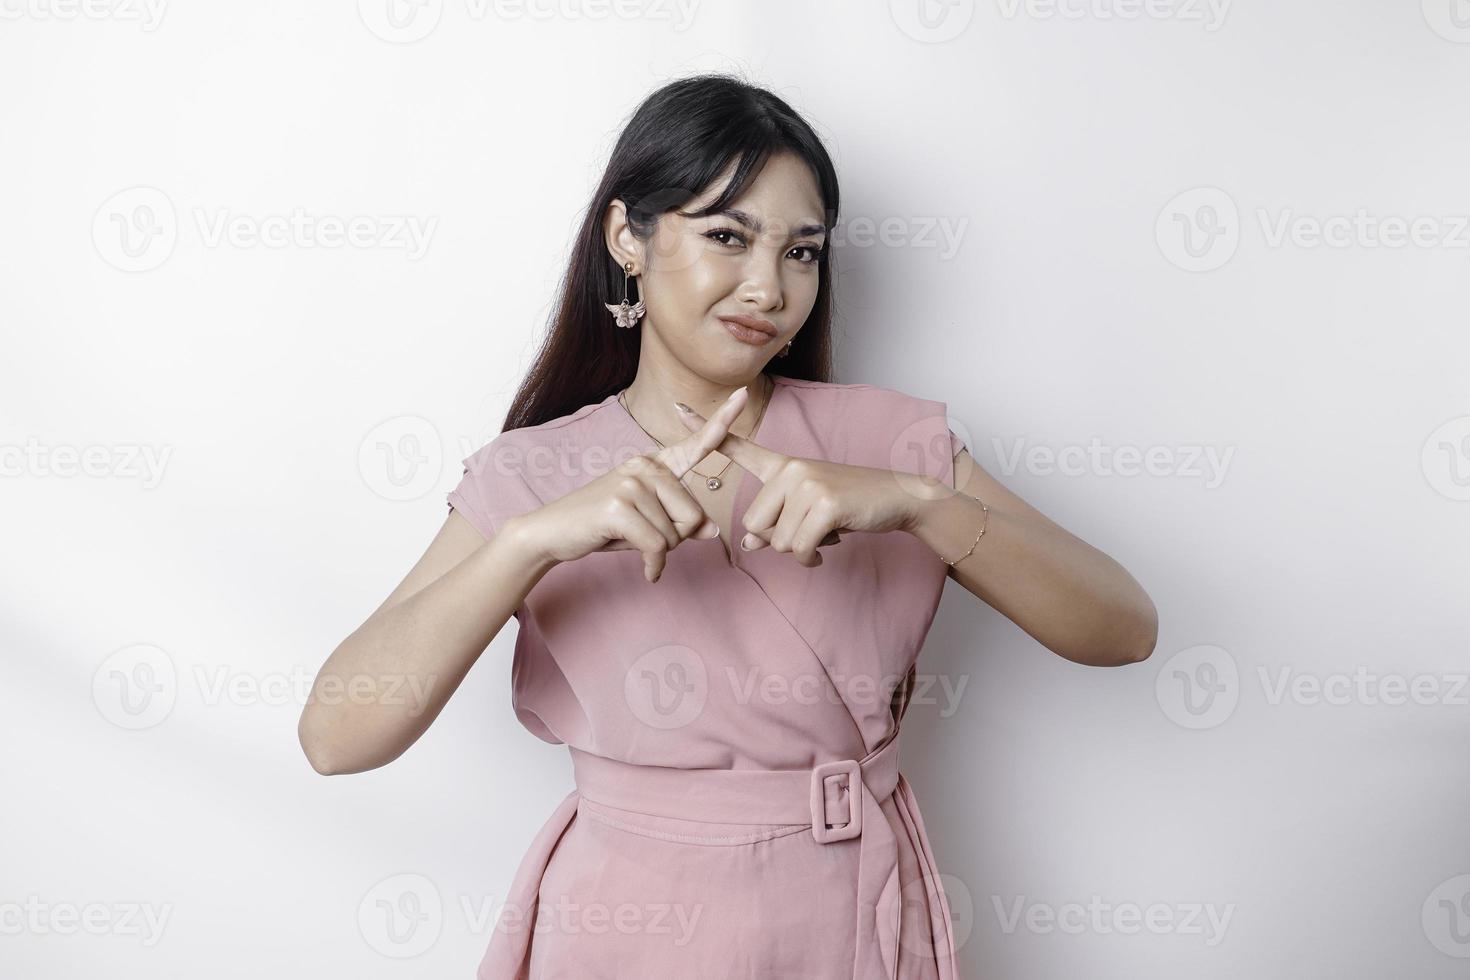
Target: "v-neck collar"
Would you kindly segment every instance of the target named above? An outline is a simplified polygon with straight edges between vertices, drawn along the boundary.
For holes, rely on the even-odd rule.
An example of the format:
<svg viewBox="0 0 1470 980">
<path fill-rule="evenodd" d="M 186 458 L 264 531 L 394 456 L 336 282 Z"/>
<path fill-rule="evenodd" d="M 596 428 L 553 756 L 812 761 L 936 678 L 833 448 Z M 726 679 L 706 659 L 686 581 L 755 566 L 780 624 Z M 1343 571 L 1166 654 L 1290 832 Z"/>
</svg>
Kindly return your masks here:
<svg viewBox="0 0 1470 980">
<path fill-rule="evenodd" d="M 754 492 L 750 488 L 752 475 L 732 460 L 732 466 L 740 471 L 731 510 L 732 536 L 728 549 L 722 540 L 716 539 L 722 550 L 726 552 L 727 565 L 740 569 L 736 556 L 745 533 L 743 514 Z M 618 397 L 618 391 L 604 399 L 604 404 L 612 407 L 633 439 L 645 447 L 644 452 L 656 451 L 662 447 L 640 426 Z M 778 404 L 780 394 L 784 387 L 784 379 L 777 375 L 768 375 L 772 383 L 767 403 L 755 429 L 746 438 L 769 446 L 770 419 Z M 738 537 L 734 534 L 736 524 L 741 532 Z"/>
</svg>

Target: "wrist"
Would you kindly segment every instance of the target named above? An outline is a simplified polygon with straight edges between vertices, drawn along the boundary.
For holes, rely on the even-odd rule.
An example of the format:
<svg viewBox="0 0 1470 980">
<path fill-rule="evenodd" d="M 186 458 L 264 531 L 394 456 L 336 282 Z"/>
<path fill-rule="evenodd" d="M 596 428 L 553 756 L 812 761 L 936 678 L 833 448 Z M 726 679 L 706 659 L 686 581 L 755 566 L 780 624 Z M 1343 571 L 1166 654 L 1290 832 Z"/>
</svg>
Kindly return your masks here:
<svg viewBox="0 0 1470 980">
<path fill-rule="evenodd" d="M 498 536 L 520 564 L 538 578 L 560 562 L 551 556 L 542 542 L 535 521 L 528 515 L 519 515 L 508 519 L 503 523 Z"/>
<path fill-rule="evenodd" d="M 948 497 L 917 502 L 915 508 L 916 519 L 908 530 L 947 564 L 955 566 L 973 553 L 989 526 L 991 514 L 987 505 L 978 498 L 962 491 L 947 488 Z"/>
<path fill-rule="evenodd" d="M 938 521 L 942 521 L 944 512 L 953 506 L 956 499 L 968 499 L 963 494 L 939 480 L 931 477 L 924 477 L 905 484 L 904 490 L 909 499 L 908 515 L 901 529 L 917 536 L 930 529 Z"/>
<path fill-rule="evenodd" d="M 953 489 L 940 485 L 939 494 L 932 496 L 916 496 L 911 505 L 909 518 L 902 530 L 922 538 L 930 534 L 935 526 L 943 522 L 947 513 L 956 507 L 963 507 L 963 501 L 970 499 Z"/>
</svg>

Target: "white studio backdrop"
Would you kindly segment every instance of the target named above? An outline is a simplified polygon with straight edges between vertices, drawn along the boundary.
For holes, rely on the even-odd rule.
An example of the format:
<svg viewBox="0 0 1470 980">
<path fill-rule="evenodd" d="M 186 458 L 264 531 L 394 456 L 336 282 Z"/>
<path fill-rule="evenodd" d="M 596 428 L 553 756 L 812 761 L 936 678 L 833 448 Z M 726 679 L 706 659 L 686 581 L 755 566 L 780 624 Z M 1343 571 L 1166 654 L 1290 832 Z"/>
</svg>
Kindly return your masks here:
<svg viewBox="0 0 1470 980">
<path fill-rule="evenodd" d="M 944 400 L 980 464 L 1045 513 L 1128 567 L 1160 608 L 1160 643 L 1148 662 L 1107 670 L 1067 663 L 951 584 L 919 666 L 941 680 L 907 715 L 904 756 L 950 891 L 965 976 L 998 978 L 1461 977 L 1470 966 L 1467 590 L 1470 580 L 1470 242 L 1464 102 L 1470 83 L 1470 6 L 1448 0 L 1285 3 L 1171 0 L 761 2 L 370 0 L 354 5 L 172 3 L 168 0 L 0 0 L 0 463 L 0 610 L 4 679 L 0 692 L 0 976 L 470 978 L 529 839 L 573 784 L 565 749 L 534 739 L 509 710 L 511 623 L 423 739 L 388 768 L 329 780 L 309 769 L 294 729 L 313 672 L 404 575 L 441 523 L 464 456 L 493 437 L 544 326 L 572 233 L 623 119 L 658 84 L 698 70 L 733 70 L 789 99 L 826 138 L 844 184 L 836 258 L 840 381 L 872 383 Z"/>
</svg>

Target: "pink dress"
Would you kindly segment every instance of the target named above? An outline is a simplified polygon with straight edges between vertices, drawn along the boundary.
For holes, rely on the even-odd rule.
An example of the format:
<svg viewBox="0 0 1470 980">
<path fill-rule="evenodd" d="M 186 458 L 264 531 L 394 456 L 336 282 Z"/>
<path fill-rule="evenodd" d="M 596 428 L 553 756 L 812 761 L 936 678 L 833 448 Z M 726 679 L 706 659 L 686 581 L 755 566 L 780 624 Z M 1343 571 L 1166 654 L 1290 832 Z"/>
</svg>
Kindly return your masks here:
<svg viewBox="0 0 1470 980">
<path fill-rule="evenodd" d="M 911 534 L 847 532 L 814 569 L 770 548 L 743 553 L 741 517 L 761 485 L 745 472 L 735 482 L 733 558 L 718 539 L 686 540 L 670 552 L 660 582 L 646 582 L 639 551 L 598 552 L 553 567 L 520 605 L 513 663 L 513 707 L 520 721 L 540 739 L 569 746 L 577 784 L 543 825 L 522 861 L 477 973 L 477 980 L 691 980 L 695 978 L 785 978 L 805 980 L 957 980 L 949 907 L 913 792 L 897 768 L 898 728 L 912 685 L 914 664 L 937 608 L 949 566 Z M 964 445 L 948 428 L 945 404 L 866 384 L 824 383 L 778 377 L 754 440 L 782 453 L 931 476 L 954 486 L 953 454 Z M 533 510 L 591 481 L 628 456 L 658 449 L 613 395 L 555 420 L 503 433 L 464 460 L 465 475 L 447 501 L 488 538 L 510 517 Z"/>
</svg>

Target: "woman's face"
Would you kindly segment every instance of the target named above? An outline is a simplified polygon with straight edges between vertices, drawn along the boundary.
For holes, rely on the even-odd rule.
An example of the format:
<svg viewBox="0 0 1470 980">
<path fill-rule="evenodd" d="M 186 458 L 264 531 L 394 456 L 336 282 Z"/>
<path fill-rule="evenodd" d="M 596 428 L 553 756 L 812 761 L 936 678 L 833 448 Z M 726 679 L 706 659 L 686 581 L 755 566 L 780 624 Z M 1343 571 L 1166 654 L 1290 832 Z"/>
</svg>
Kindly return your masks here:
<svg viewBox="0 0 1470 980">
<path fill-rule="evenodd" d="M 717 383 L 743 384 L 763 368 L 801 328 L 814 305 L 819 282 L 817 253 L 825 244 L 822 203 L 816 182 L 806 165 L 793 154 L 773 154 L 762 171 L 724 213 L 691 219 L 675 211 L 660 216 L 654 236 L 644 246 L 639 292 L 646 305 L 644 348 L 652 341 L 694 373 Z M 714 202 L 730 173 L 678 210 L 688 212 Z M 721 318 L 744 315 L 769 324 L 770 334 L 733 324 Z"/>
</svg>

